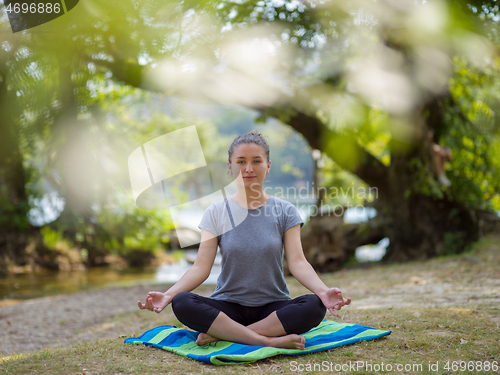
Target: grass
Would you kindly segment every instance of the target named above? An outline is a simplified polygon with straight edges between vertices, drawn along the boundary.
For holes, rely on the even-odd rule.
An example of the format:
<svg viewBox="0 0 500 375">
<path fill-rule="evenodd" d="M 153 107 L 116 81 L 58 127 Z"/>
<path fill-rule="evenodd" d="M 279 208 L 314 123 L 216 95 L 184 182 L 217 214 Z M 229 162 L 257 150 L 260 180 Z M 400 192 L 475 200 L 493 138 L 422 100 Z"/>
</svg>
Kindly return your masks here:
<svg viewBox="0 0 500 375">
<path fill-rule="evenodd" d="M 115 339 L 90 342 L 68 347 L 0 358 L 0 373 L 7 374 L 202 374 L 263 374 L 323 373 L 327 372 L 359 374 L 387 373 L 428 374 L 489 374 L 500 373 L 500 369 L 487 371 L 477 369 L 478 365 L 496 361 L 500 368 L 500 310 L 498 302 L 500 295 L 500 243 L 499 238 L 491 237 L 480 242 L 468 253 L 418 262 L 395 265 L 378 265 L 365 269 L 346 270 L 321 276 L 328 285 L 337 286 L 346 291 L 353 297 L 353 307 L 343 312 L 343 321 L 394 331 L 388 337 L 338 348 L 330 351 L 298 356 L 279 356 L 247 365 L 229 366 L 208 365 L 161 350 L 142 346 L 122 344 L 125 337 L 135 336 L 152 327 L 163 324 L 181 325 L 169 309 L 161 314 L 146 314 L 142 311 L 127 312 L 116 316 L 102 327 L 111 326 L 121 335 Z M 289 280 L 291 295 L 298 295 L 306 291 L 295 280 Z M 470 368 L 460 372 L 460 362 Z"/>
</svg>

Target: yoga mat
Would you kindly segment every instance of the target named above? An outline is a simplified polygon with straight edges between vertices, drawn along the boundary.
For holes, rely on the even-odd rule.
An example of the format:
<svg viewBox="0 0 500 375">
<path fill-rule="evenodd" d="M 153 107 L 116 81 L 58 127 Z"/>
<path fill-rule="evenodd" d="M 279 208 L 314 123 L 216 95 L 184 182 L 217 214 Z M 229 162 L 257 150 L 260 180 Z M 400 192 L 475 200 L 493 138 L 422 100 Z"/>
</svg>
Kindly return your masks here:
<svg viewBox="0 0 500 375">
<path fill-rule="evenodd" d="M 246 345 L 224 341 L 219 341 L 201 346 L 196 345 L 195 341 L 199 333 L 191 330 L 181 329 L 171 325 L 160 326 L 147 331 L 138 337 L 128 338 L 123 342 L 133 344 L 142 344 L 166 350 L 203 362 L 218 365 L 251 363 L 266 358 L 278 355 L 297 355 L 323 351 L 341 346 L 374 339 L 389 335 L 392 331 L 384 331 L 360 325 L 323 320 L 318 326 L 303 334 L 306 340 L 305 350 L 289 349 Z"/>
</svg>

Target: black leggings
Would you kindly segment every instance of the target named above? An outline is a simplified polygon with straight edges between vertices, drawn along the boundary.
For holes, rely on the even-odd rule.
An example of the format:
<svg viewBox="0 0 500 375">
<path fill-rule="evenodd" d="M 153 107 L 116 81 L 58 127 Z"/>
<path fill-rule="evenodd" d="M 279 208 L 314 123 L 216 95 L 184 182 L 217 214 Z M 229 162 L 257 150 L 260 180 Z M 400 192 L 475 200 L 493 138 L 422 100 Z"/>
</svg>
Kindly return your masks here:
<svg viewBox="0 0 500 375">
<path fill-rule="evenodd" d="M 303 295 L 292 300 L 278 301 L 261 306 L 253 307 L 243 306 L 239 304 L 225 301 L 221 301 L 212 299 L 188 292 L 183 292 L 176 295 L 172 302 L 172 309 L 178 320 L 190 328 L 200 332 L 206 333 L 209 329 L 213 322 L 221 311 L 233 320 L 245 326 L 247 326 L 263 319 L 275 311 L 287 334 L 302 334 L 317 326 L 324 318 L 326 311 L 325 307 L 319 298 L 315 294 Z"/>
</svg>

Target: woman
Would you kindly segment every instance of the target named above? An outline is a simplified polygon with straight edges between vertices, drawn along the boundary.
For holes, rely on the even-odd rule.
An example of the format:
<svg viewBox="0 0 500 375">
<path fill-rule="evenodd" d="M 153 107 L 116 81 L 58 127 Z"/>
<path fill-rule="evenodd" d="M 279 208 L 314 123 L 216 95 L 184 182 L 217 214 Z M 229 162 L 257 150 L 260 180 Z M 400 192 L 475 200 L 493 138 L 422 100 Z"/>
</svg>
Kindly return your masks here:
<svg viewBox="0 0 500 375">
<path fill-rule="evenodd" d="M 228 151 L 228 173 L 237 177 L 237 193 L 226 200 L 212 205 L 205 212 L 199 227 L 201 231 L 201 241 L 196 261 L 177 283 L 165 292 L 148 292 L 145 304 L 138 301 L 138 307 L 160 313 L 170 302 L 177 319 L 187 326 L 200 332 L 196 344 L 201 345 L 219 340 L 231 341 L 244 344 L 284 348 L 305 349 L 305 339 L 301 334 L 318 325 L 324 317 L 327 308 L 336 317 L 336 310 L 351 303 L 351 298 L 344 298 L 338 288 L 328 288 L 321 280 L 304 256 L 300 238 L 300 229 L 304 224 L 295 207 L 290 203 L 267 194 L 263 191 L 263 183 L 270 170 L 269 145 L 260 133 L 251 132 L 235 139 Z M 209 298 L 189 293 L 208 278 L 219 245 L 222 256 L 222 268 L 215 291 Z M 313 293 L 291 300 L 283 273 L 283 247 L 291 274 Z M 230 217 L 231 225 L 228 229 L 226 217 Z M 237 217 L 245 218 L 234 225 Z"/>
</svg>

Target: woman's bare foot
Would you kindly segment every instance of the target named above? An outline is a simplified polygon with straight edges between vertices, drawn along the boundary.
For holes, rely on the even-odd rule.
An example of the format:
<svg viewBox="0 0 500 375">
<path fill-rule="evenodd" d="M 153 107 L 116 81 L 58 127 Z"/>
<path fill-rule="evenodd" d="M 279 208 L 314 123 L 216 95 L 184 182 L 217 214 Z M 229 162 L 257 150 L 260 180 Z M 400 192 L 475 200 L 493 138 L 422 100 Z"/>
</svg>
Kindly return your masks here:
<svg viewBox="0 0 500 375">
<path fill-rule="evenodd" d="M 197 338 L 196 343 L 196 344 L 200 346 L 213 342 L 219 341 L 219 339 L 212 336 L 208 334 L 204 333 L 200 333 Z"/>
<path fill-rule="evenodd" d="M 285 336 L 273 337 L 269 337 L 269 342 L 268 346 L 279 348 L 294 349 L 305 350 L 305 337 L 295 334 L 290 334 Z M 200 346 L 213 342 L 219 341 L 221 340 L 217 338 L 205 333 L 200 333 L 197 338 L 196 344 Z"/>
<path fill-rule="evenodd" d="M 306 341 L 304 337 L 296 334 L 290 334 L 285 336 L 275 337 L 269 337 L 270 341 L 270 346 L 279 348 L 296 349 L 305 350 L 305 341 Z"/>
</svg>

